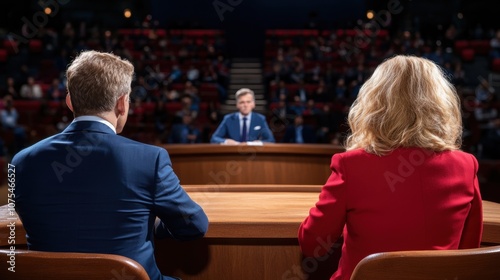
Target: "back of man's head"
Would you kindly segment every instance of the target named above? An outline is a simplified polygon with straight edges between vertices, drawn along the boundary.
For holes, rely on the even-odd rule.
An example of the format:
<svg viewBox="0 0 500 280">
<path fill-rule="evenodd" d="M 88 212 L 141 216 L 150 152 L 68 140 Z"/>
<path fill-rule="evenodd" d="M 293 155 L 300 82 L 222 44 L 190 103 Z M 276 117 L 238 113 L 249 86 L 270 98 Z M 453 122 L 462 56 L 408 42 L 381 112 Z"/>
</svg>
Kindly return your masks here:
<svg viewBox="0 0 500 280">
<path fill-rule="evenodd" d="M 83 51 L 72 62 L 66 71 L 67 81 L 67 88 L 70 95 L 72 105 L 75 116 L 90 115 L 98 115 L 101 113 L 112 111 L 119 97 L 130 93 L 132 79 L 134 72 L 134 68 L 131 63 L 113 54 L 94 51 Z"/>
</svg>

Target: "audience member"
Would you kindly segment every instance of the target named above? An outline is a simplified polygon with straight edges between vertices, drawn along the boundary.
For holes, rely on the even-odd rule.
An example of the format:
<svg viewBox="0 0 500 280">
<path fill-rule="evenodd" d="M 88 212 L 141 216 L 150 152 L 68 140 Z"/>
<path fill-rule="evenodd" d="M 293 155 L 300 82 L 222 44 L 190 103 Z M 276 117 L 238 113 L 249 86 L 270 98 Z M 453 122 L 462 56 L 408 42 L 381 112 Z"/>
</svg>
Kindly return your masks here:
<svg viewBox="0 0 500 280">
<path fill-rule="evenodd" d="M 294 123 L 287 126 L 285 132 L 282 142 L 287 143 L 316 143 L 316 136 L 315 131 L 313 127 L 304 123 L 303 115 L 296 115 L 294 119 Z"/>
<path fill-rule="evenodd" d="M 482 150 L 480 155 L 482 158 L 489 159 L 500 160 L 500 118 L 496 118 L 492 123 L 493 126 L 487 130 L 484 136 L 481 141 Z"/>
<path fill-rule="evenodd" d="M 26 231 L 28 248 L 32 250 L 47 251 L 107 253 L 126 256 L 138 262 L 147 272 L 151 279 L 176 279 L 162 275 L 155 262 L 153 242 L 154 235 L 158 238 L 166 237 L 182 240 L 201 238 L 207 230 L 208 221 L 203 209 L 190 198 L 181 186 L 171 164 L 167 151 L 160 147 L 144 144 L 119 136 L 127 120 L 132 78 L 134 71 L 132 64 L 112 54 L 88 51 L 79 54 L 69 66 L 67 72 L 68 86 L 67 104 L 74 114 L 74 120 L 63 132 L 37 143 L 15 155 L 12 162 L 16 169 L 16 209 Z"/>
<path fill-rule="evenodd" d="M 349 279 L 358 262 L 370 254 L 389 251 L 476 248 L 480 246 L 482 227 L 482 202 L 477 177 L 478 163 L 475 157 L 460 150 L 462 128 L 460 102 L 455 90 L 436 64 L 424 58 L 400 55 L 389 59 L 378 66 L 372 76 L 363 86 L 349 113 L 348 120 L 351 131 L 346 143 L 346 152 L 333 155 L 330 167 L 332 173 L 322 189 L 319 199 L 299 228 L 298 237 L 300 247 L 305 256 L 319 258 L 331 253 L 332 246 L 339 236 L 343 236 L 342 253 L 338 268 L 330 279 Z"/>
<path fill-rule="evenodd" d="M 242 88 L 236 92 L 235 97 L 237 104 L 238 112 L 227 114 L 211 137 L 211 143 L 216 143 L 233 145 L 248 142 L 275 142 L 275 140 L 272 132 L 269 128 L 265 116 L 256 112 L 252 112 L 255 107 L 255 96 L 253 91 L 247 88 Z"/>
<path fill-rule="evenodd" d="M 27 83 L 23 85 L 22 86 L 20 90 L 20 96 L 25 99 L 42 99 L 43 97 L 43 93 L 41 88 L 39 84 L 37 84 L 34 78 L 34 77 L 28 77 L 27 79 Z"/>
<path fill-rule="evenodd" d="M 12 144 L 14 146 L 8 148 L 13 155 L 19 151 L 25 146 L 27 138 L 26 131 L 24 127 L 18 124 L 18 120 L 19 116 L 17 111 L 13 104 L 13 98 L 9 95 L 4 98 L 4 109 L 0 110 L 0 119 L 3 130 L 13 134 L 14 140 Z"/>
<path fill-rule="evenodd" d="M 6 80 L 6 84 L 5 89 L 2 90 L 1 95 L 0 97 L 3 98 L 7 96 L 11 96 L 14 99 L 19 99 L 20 97 L 19 93 L 16 86 L 15 81 L 13 77 L 8 77 Z"/>
<path fill-rule="evenodd" d="M 172 126 L 170 134 L 168 140 L 169 143 L 181 143 L 185 144 L 190 143 L 190 144 L 195 143 L 201 143 L 201 131 L 197 127 L 193 125 L 193 118 L 191 114 L 183 114 L 181 123 L 177 123 Z"/>
<path fill-rule="evenodd" d="M 49 100 L 58 101 L 64 100 L 65 99 L 66 91 L 64 84 L 62 84 L 58 78 L 54 78 L 56 79 L 53 79 L 52 83 L 47 92 L 47 96 Z"/>
</svg>

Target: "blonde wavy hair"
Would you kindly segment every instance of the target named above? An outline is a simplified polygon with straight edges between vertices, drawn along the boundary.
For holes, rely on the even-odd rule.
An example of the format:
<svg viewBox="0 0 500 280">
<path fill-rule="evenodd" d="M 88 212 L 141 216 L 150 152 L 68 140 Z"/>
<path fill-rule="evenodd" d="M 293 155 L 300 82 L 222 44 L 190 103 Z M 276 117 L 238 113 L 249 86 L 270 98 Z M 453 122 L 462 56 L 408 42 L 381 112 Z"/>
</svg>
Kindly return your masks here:
<svg viewBox="0 0 500 280">
<path fill-rule="evenodd" d="M 399 147 L 420 147 L 435 151 L 454 150 L 461 148 L 462 125 L 460 101 L 455 88 L 449 82 L 441 69 L 436 64 L 429 60 L 412 56 L 398 55 L 385 61 L 378 66 L 371 77 L 363 85 L 348 115 L 348 121 L 350 128 L 350 134 L 346 141 L 346 150 L 361 149 L 377 155 L 384 155 Z"/>
<path fill-rule="evenodd" d="M 94 51 L 83 51 L 72 62 L 66 71 L 67 83 L 67 87 L 71 100 L 75 116 L 88 115 L 96 115 L 113 110 L 118 98 L 126 94 L 130 94 L 131 88 L 131 84 L 134 72 L 134 68 L 131 63 L 113 54 Z"/>
</svg>

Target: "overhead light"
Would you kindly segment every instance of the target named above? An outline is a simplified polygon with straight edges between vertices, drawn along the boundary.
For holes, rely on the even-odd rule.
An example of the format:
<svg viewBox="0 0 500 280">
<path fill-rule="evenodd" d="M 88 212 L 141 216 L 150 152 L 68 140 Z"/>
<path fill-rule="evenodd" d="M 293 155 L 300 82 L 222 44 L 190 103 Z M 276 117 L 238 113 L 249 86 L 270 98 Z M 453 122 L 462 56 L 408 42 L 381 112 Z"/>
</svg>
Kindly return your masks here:
<svg viewBox="0 0 500 280">
<path fill-rule="evenodd" d="M 373 10 L 368 10 L 366 14 L 367 19 L 371 20 L 373 19 L 375 14 Z"/>
<path fill-rule="evenodd" d="M 130 9 L 125 9 L 124 12 L 124 17 L 126 18 L 130 18 L 132 14 Z"/>
</svg>

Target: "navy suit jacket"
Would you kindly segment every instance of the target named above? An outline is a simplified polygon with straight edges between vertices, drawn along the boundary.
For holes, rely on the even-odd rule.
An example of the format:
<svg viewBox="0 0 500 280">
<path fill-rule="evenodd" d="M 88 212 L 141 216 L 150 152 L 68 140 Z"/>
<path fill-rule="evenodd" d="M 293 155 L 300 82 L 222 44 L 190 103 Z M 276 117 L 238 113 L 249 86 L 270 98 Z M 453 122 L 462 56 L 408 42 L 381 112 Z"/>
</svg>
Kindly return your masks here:
<svg viewBox="0 0 500 280">
<path fill-rule="evenodd" d="M 211 143 L 223 143 L 226 138 L 232 139 L 236 141 L 240 141 L 240 130 L 239 112 L 235 112 L 224 116 L 222 121 L 216 130 L 212 135 L 211 139 Z M 247 141 L 261 140 L 263 142 L 275 142 L 273 134 L 269 128 L 267 124 L 266 119 L 263 115 L 258 113 L 252 112 L 251 116 L 250 125 L 249 131 L 247 137 Z"/>
<path fill-rule="evenodd" d="M 26 230 L 29 249 L 44 251 L 89 252 L 118 254 L 134 259 L 144 267 L 151 279 L 171 279 L 170 277 L 162 276 L 155 262 L 153 245 L 154 233 L 158 237 L 169 237 L 181 240 L 200 238 L 205 234 L 208 226 L 208 220 L 202 208 L 191 199 L 181 186 L 179 181 L 172 168 L 168 154 L 165 149 L 137 142 L 117 135 L 104 124 L 92 121 L 79 121 L 71 124 L 61 133 L 41 141 L 15 155 L 12 162 L 15 166 L 16 178 L 15 196 L 16 200 L 16 210 Z M 155 228 L 155 217 L 162 219 Z"/>
<path fill-rule="evenodd" d="M 172 126 L 170 134 L 168 138 L 168 143 L 201 143 L 201 133 L 199 129 L 195 127 L 190 127 L 185 124 L 181 123 L 177 124 L 175 124 Z M 186 129 L 190 130 L 190 134 L 196 135 L 196 139 L 195 140 L 191 142 L 191 141 L 187 139 L 187 135 L 183 135 L 187 132 L 185 131 Z"/>
<path fill-rule="evenodd" d="M 302 125 L 302 138 L 305 144 L 306 143 L 316 143 L 316 135 L 314 130 L 311 126 L 307 125 Z M 294 125 L 288 125 L 286 129 L 282 142 L 287 143 L 296 143 L 296 126 Z"/>
</svg>

